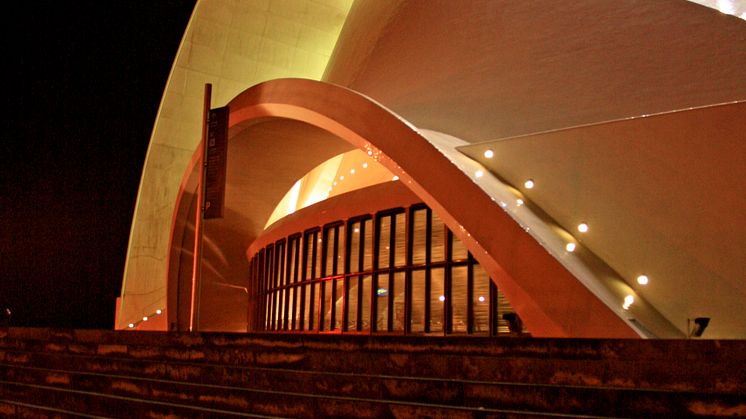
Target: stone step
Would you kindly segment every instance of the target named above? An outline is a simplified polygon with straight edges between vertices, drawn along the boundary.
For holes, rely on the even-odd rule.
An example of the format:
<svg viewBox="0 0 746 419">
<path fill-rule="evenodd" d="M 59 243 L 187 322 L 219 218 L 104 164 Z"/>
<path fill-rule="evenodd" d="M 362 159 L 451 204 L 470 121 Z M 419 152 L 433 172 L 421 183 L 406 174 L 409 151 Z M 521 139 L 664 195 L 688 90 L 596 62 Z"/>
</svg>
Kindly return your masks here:
<svg viewBox="0 0 746 419">
<path fill-rule="evenodd" d="M 100 415 L 116 417 L 131 417 L 152 416 L 153 413 L 189 417 L 206 415 L 231 416 L 254 415 L 276 417 L 332 417 L 369 418 L 392 417 L 439 417 L 472 418 L 514 416 L 518 417 L 535 416 L 576 416 L 526 410 L 500 409 L 466 406 L 455 406 L 418 402 L 408 402 L 356 397 L 340 397 L 281 391 L 265 391 L 233 387 L 103 375 L 94 375 L 54 371 L 25 371 L 18 377 L 21 381 L 0 380 L 0 394 L 17 402 L 29 404 L 44 400 L 46 405 L 65 412 L 85 412 L 90 415 Z"/>
<path fill-rule="evenodd" d="M 563 359 L 606 360 L 631 359 L 653 361 L 667 361 L 674 357 L 691 362 L 746 361 L 746 341 L 681 340 L 601 339 L 556 339 L 452 336 L 442 337 L 367 335 L 264 333 L 239 334 L 229 333 L 139 332 L 96 330 L 61 330 L 41 328 L 0 328 L 0 347 L 14 341 L 34 345 L 42 344 L 107 345 L 141 346 L 156 349 L 228 348 L 281 349 L 288 352 L 313 350 L 353 352 L 422 353 L 537 359 Z"/>
<path fill-rule="evenodd" d="M 217 346 L 205 343 L 186 346 L 170 345 L 150 346 L 144 344 L 106 343 L 4 339 L 0 352 L 0 358 L 22 364 L 34 353 L 48 353 L 176 362 L 208 363 L 212 364 L 280 368 L 314 371 L 328 371 L 380 375 L 394 371 L 398 374 L 418 377 L 563 385 L 602 386 L 644 389 L 735 393 L 746 393 L 746 369 L 738 368 L 738 359 L 724 362 L 718 358 L 702 360 L 670 351 L 668 359 L 605 357 L 580 358 L 576 356 L 563 358 L 490 355 L 487 350 L 459 353 L 439 347 L 431 352 L 424 352 L 418 348 L 389 344 L 382 350 L 366 345 L 356 349 L 334 344 L 327 335 L 327 342 L 316 341 L 299 347 L 282 345 L 283 339 L 275 347 L 265 339 L 247 338 L 235 339 L 243 345 L 234 344 Z M 502 345 L 505 338 L 491 344 Z M 167 338 L 171 334 L 160 334 Z"/>
<path fill-rule="evenodd" d="M 408 403 L 470 408 L 479 410 L 541 412 L 545 413 L 605 415 L 612 409 L 615 416 L 659 415 L 680 416 L 704 412 L 709 405 L 712 414 L 728 414 L 739 411 L 746 412 L 746 403 L 740 396 L 730 394 L 681 392 L 574 386 L 533 385 L 521 383 L 507 383 L 425 379 L 415 377 L 373 376 L 285 370 L 208 366 L 197 364 L 154 368 L 147 366 L 134 374 L 123 375 L 125 368 L 117 368 L 120 374 L 83 372 L 73 363 L 66 370 L 0 364 L 0 376 L 4 381 L 38 385 L 58 385 L 88 391 L 96 390 L 126 396 L 156 397 L 161 401 L 167 394 L 178 394 L 179 398 L 168 401 L 176 402 L 183 401 L 181 396 L 195 392 L 203 396 L 211 391 L 247 394 L 281 394 L 294 401 L 299 396 L 325 397 L 373 401 L 386 404 Z"/>
</svg>

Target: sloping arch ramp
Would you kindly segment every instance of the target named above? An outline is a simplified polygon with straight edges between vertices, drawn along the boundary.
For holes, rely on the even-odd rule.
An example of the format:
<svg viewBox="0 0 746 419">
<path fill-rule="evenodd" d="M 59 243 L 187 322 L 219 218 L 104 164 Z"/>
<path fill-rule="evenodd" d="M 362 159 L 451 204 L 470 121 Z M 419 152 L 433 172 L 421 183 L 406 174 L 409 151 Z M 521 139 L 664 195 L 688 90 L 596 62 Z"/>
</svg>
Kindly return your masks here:
<svg viewBox="0 0 746 419">
<path fill-rule="evenodd" d="M 229 128 L 233 133 L 255 122 L 272 118 L 282 118 L 304 122 L 327 131 L 363 150 L 389 169 L 424 202 L 431 207 L 463 242 L 507 297 L 534 336 L 551 337 L 589 337 L 632 338 L 641 336 L 630 321 L 582 283 L 489 196 L 468 176 L 440 151 L 414 126 L 370 98 L 340 86 L 306 79 L 279 79 L 259 84 L 241 93 L 229 103 L 230 113 Z"/>
</svg>

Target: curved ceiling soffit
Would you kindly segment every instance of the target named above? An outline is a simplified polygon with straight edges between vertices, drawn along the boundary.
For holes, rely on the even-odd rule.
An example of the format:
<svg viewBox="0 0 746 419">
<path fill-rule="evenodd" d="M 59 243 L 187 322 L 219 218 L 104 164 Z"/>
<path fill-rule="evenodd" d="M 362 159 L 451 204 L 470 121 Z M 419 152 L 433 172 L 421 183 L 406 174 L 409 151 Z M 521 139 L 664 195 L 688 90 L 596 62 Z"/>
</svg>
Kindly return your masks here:
<svg viewBox="0 0 746 419">
<path fill-rule="evenodd" d="M 467 176 L 434 147 L 414 126 L 368 97 L 343 87 L 307 79 L 277 79 L 253 86 L 230 101 L 229 129 L 234 130 L 258 120 L 274 117 L 302 121 L 325 130 L 363 150 L 390 170 L 431 208 L 463 242 L 504 293 L 534 336 L 557 337 L 606 337 L 633 338 L 639 336 L 622 318 L 594 295 L 513 220 Z"/>
</svg>

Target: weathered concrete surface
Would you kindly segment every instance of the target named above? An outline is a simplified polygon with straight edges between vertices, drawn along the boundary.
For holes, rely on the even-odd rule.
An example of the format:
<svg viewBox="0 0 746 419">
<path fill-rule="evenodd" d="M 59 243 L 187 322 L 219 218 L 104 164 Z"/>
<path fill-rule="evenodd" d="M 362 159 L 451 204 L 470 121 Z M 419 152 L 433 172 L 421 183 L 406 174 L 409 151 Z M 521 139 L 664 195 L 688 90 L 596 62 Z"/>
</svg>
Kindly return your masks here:
<svg viewBox="0 0 746 419">
<path fill-rule="evenodd" d="M 244 413 L 298 417 L 420 417 L 424 416 L 479 417 L 519 412 L 623 416 L 746 415 L 746 341 L 678 341 L 440 337 L 182 333 L 94 331 L 0 328 L 0 412 L 12 416 L 48 409 L 119 417 L 123 415 L 228 416 Z"/>
</svg>

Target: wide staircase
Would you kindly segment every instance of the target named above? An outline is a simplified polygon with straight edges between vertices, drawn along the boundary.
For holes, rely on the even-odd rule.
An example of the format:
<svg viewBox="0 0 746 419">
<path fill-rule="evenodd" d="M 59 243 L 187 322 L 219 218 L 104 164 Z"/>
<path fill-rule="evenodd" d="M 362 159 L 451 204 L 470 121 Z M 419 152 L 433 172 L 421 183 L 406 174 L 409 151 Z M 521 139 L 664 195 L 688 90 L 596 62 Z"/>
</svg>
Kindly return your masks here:
<svg viewBox="0 0 746 419">
<path fill-rule="evenodd" d="M 620 340 L 442 337 L 130 332 L 12 328 L 0 330 L 0 416 L 5 417 L 321 417 L 572 417 L 638 417 L 733 416 L 746 415 L 746 341 L 678 340 Z"/>
</svg>

